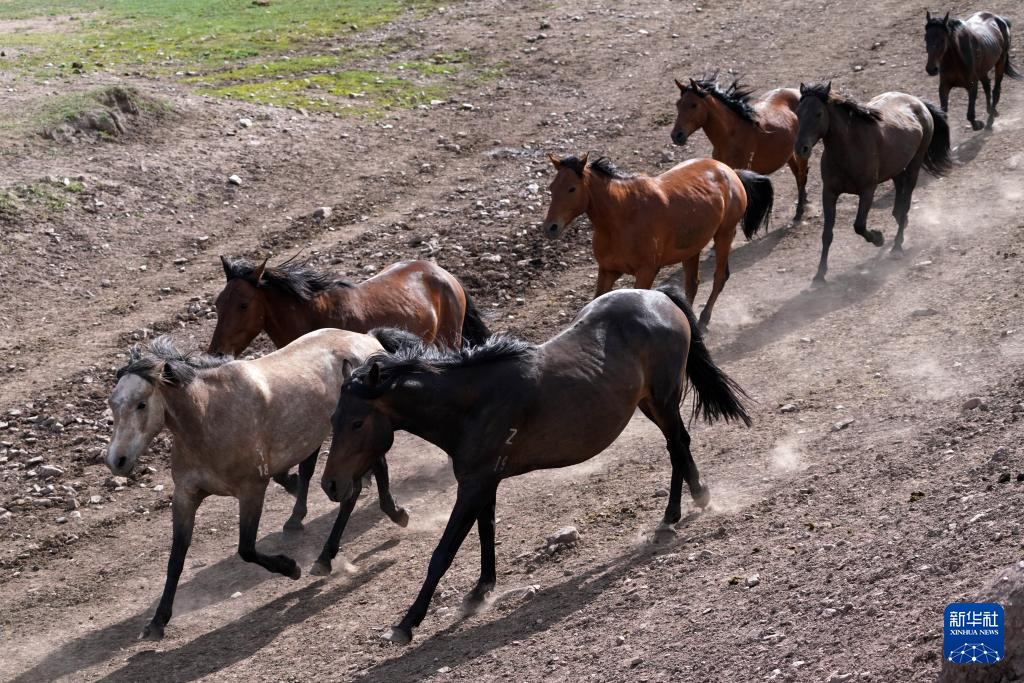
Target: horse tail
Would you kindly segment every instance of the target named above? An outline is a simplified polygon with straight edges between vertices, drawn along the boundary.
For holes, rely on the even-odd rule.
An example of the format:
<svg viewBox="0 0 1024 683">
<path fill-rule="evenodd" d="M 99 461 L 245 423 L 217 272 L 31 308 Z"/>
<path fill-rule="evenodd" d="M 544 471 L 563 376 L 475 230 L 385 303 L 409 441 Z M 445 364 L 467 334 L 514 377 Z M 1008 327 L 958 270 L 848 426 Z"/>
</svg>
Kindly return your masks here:
<svg viewBox="0 0 1024 683">
<path fill-rule="evenodd" d="M 933 132 L 924 161 L 925 168 L 935 176 L 945 176 L 952 168 L 950 129 L 946 114 L 937 106 L 928 102 L 924 102 L 933 119 Z"/>
<path fill-rule="evenodd" d="M 422 339 L 416 335 L 406 330 L 392 327 L 380 327 L 370 330 L 368 334 L 376 339 L 381 345 L 387 353 L 394 353 L 402 349 L 409 348 L 415 348 L 422 345 Z"/>
<path fill-rule="evenodd" d="M 463 288 L 466 301 L 466 308 L 463 320 L 462 331 L 463 344 L 467 344 L 470 346 L 477 346 L 485 343 L 491 334 L 483 319 L 468 292 Z"/>
<path fill-rule="evenodd" d="M 1004 73 L 1011 78 L 1017 80 L 1024 80 L 1024 76 L 1019 72 L 1011 62 L 1010 52 L 1011 40 L 1009 30 L 1013 25 L 1010 20 L 1000 16 L 996 16 L 995 20 L 1004 39 Z"/>
<path fill-rule="evenodd" d="M 723 419 L 728 422 L 734 419 L 740 420 L 750 427 L 751 420 L 741 401 L 741 397 L 747 397 L 746 393 L 712 361 L 700 331 L 698 321 L 680 288 L 673 284 L 663 284 L 655 289 L 667 296 L 686 316 L 690 329 L 690 344 L 687 357 L 686 374 L 695 391 L 693 410 L 694 417 L 701 417 L 709 423 Z"/>
<path fill-rule="evenodd" d="M 774 200 L 774 190 L 769 178 L 747 170 L 736 170 L 747 196 L 747 208 L 742 220 L 743 233 L 748 240 L 761 228 L 767 229 L 770 221 Z"/>
</svg>

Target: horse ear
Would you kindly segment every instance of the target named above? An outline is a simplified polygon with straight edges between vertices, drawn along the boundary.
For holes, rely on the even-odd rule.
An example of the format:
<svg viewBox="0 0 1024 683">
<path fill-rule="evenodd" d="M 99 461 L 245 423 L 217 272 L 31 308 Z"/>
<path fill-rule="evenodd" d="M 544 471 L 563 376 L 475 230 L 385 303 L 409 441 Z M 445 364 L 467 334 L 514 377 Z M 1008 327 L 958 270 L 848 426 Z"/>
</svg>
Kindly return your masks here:
<svg viewBox="0 0 1024 683">
<path fill-rule="evenodd" d="M 262 264 L 261 264 L 253 271 L 253 275 L 257 283 L 260 283 L 264 274 L 266 266 L 269 260 L 269 257 L 267 257 Z"/>
<path fill-rule="evenodd" d="M 227 280 L 230 281 L 231 277 L 231 268 L 229 263 L 225 256 L 220 255 L 220 260 Z"/>
<path fill-rule="evenodd" d="M 560 159 L 556 156 L 548 152 L 548 157 L 552 164 L 556 169 L 561 169 L 562 163 Z"/>
<path fill-rule="evenodd" d="M 826 96 L 830 94 L 831 90 L 831 80 L 829 80 L 825 85 L 825 92 Z"/>
<path fill-rule="evenodd" d="M 681 92 L 685 92 L 687 87 L 686 85 L 685 85 L 677 79 L 674 79 L 674 81 L 677 86 Z"/>
<path fill-rule="evenodd" d="M 943 23 L 946 24 L 950 23 L 949 22 L 949 12 L 947 12 L 944 17 L 943 19 Z"/>
<path fill-rule="evenodd" d="M 926 10 L 926 21 L 929 22 L 931 21 L 932 17 L 930 13 L 930 11 Z"/>
<path fill-rule="evenodd" d="M 346 382 L 351 376 L 353 371 L 353 365 L 348 359 L 344 359 L 342 369 L 343 378 Z"/>
<path fill-rule="evenodd" d="M 799 91 L 802 96 L 806 93 L 807 89 L 806 85 L 802 82 L 801 82 L 799 86 Z"/>
<path fill-rule="evenodd" d="M 588 168 L 589 151 L 585 153 L 584 153 L 581 160 L 584 171 Z"/>
<path fill-rule="evenodd" d="M 378 386 L 380 382 L 380 367 L 378 362 L 373 362 L 364 382 L 367 386 L 372 388 Z"/>
</svg>

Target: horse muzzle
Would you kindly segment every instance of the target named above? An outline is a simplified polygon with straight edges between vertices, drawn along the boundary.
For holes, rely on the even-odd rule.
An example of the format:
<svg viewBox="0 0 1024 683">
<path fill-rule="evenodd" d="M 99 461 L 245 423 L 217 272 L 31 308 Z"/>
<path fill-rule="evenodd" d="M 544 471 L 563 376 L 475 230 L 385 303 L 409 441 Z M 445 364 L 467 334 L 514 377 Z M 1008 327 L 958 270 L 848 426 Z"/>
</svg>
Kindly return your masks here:
<svg viewBox="0 0 1024 683">
<path fill-rule="evenodd" d="M 112 446 L 107 449 L 105 458 L 105 462 L 112 474 L 119 476 L 126 476 L 133 470 L 138 460 L 138 456 L 129 454 L 122 450 Z"/>
<path fill-rule="evenodd" d="M 688 139 L 688 134 L 684 131 L 680 130 L 676 130 L 671 133 L 671 138 L 674 144 L 678 146 L 682 146 L 685 145 Z"/>
<path fill-rule="evenodd" d="M 931 76 L 936 76 L 939 71 L 938 67 L 930 63 L 925 66 L 926 75 Z"/>
<path fill-rule="evenodd" d="M 795 145 L 794 150 L 795 154 L 799 157 L 806 159 L 810 157 L 814 145 L 803 143 L 804 144 L 799 143 Z"/>
<path fill-rule="evenodd" d="M 325 493 L 332 502 L 339 503 L 347 501 L 351 495 L 353 488 L 352 480 L 346 480 L 339 482 L 338 477 L 324 477 L 320 483 Z"/>
<path fill-rule="evenodd" d="M 551 239 L 559 238 L 564 231 L 565 225 L 559 221 L 546 221 L 544 224 L 544 234 Z"/>
</svg>

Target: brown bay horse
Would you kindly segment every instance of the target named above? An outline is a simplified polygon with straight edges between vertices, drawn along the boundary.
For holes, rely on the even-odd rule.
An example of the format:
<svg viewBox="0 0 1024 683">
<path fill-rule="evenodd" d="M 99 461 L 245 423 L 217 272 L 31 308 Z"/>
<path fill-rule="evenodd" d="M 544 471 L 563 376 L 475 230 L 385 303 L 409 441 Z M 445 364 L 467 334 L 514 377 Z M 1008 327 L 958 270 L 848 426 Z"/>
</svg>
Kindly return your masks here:
<svg viewBox="0 0 1024 683">
<path fill-rule="evenodd" d="M 890 92 L 877 96 L 865 105 L 833 93 L 829 83 L 801 87 L 801 100 L 798 110 L 800 128 L 795 148 L 798 155 L 809 158 L 813 147 L 822 139 L 824 148 L 821 159 L 823 225 L 821 258 L 814 282 L 825 282 L 829 250 L 833 237 L 837 201 L 840 194 L 855 194 L 859 200 L 854 227 L 856 233 L 880 248 L 884 243 L 882 232 L 868 228 L 867 220 L 877 185 L 891 179 L 896 187 L 892 214 L 899 225 L 892 248 L 893 256 L 900 256 L 913 193 L 922 167 L 938 177 L 947 173 L 953 164 L 950 155 L 950 130 L 944 113 L 936 106 L 904 93 Z"/>
<path fill-rule="evenodd" d="M 434 263 L 422 260 L 397 263 L 359 284 L 354 284 L 300 262 L 289 260 L 275 267 L 229 260 L 221 256 L 227 284 L 216 300 L 217 322 L 208 353 L 238 355 L 264 330 L 278 349 L 308 332 L 323 328 L 336 328 L 365 333 L 376 327 L 393 327 L 408 330 L 427 342 L 458 348 L 463 342 L 474 344 L 485 342 L 489 332 L 468 294 L 455 276 Z"/>
<path fill-rule="evenodd" d="M 661 267 L 681 262 L 684 273 L 684 289 L 691 305 L 698 290 L 700 251 L 710 242 L 714 242 L 716 264 L 712 291 L 699 319 L 702 327 L 707 327 L 716 301 L 729 276 L 728 260 L 737 226 L 742 220 L 743 232 L 748 239 L 770 219 L 774 196 L 770 179 L 747 170 L 735 171 L 724 163 L 707 158 L 685 161 L 657 176 L 633 176 L 618 169 L 605 156 L 590 162 L 587 156 L 549 157 L 557 172 L 550 186 L 551 204 L 543 224 L 546 235 L 557 239 L 578 216 L 586 214 L 594 225 L 593 252 L 599 266 L 595 297 L 607 293 L 623 273 L 635 275 L 635 288 L 650 289 Z"/>
<path fill-rule="evenodd" d="M 967 118 L 974 130 L 992 127 L 1001 95 L 1003 75 L 1016 79 L 1024 78 L 1010 62 L 1010 20 L 988 12 L 978 12 L 966 20 L 950 19 L 949 12 L 941 19 L 928 12 L 926 16 L 925 38 L 927 53 L 926 73 L 930 76 L 939 75 L 939 93 L 941 109 L 948 112 L 949 94 L 952 88 L 965 88 L 969 95 Z M 987 123 L 983 124 L 975 118 L 975 106 L 979 81 L 984 89 L 987 112 Z M 994 69 L 994 84 L 989 76 Z"/>
<path fill-rule="evenodd" d="M 671 464 L 670 488 L 661 528 L 679 522 L 684 481 L 696 506 L 707 506 L 711 496 L 690 453 L 690 437 L 679 408 L 688 381 L 695 390 L 693 412 L 710 422 L 735 419 L 751 424 L 741 401 L 742 391 L 713 363 L 682 290 L 671 284 L 654 290 L 619 290 L 601 296 L 585 306 L 569 328 L 540 346 L 497 336 L 484 345 L 459 351 L 434 350 L 415 343 L 394 353 L 371 360 L 355 371 L 343 389 L 333 419 L 333 438 L 321 485 L 332 500 L 344 502 L 359 488 L 362 474 L 392 446 L 395 430 L 405 430 L 438 446 L 450 455 L 458 484 L 457 497 L 448 524 L 431 558 L 423 586 L 407 614 L 386 637 L 393 642 L 407 644 L 425 616 L 434 592 L 471 528 L 477 526 L 481 547 L 481 576 L 465 601 L 467 613 L 479 609 L 496 583 L 495 518 L 497 490 L 502 480 L 536 470 L 570 466 L 590 459 L 608 447 L 624 430 L 638 407 L 664 434 Z"/>
<path fill-rule="evenodd" d="M 203 356 L 179 351 L 167 337 L 156 338 L 148 348 L 133 347 L 128 364 L 118 371 L 118 381 L 109 400 L 115 426 L 105 462 L 115 475 L 129 474 L 153 439 L 166 427 L 174 437 L 169 461 L 174 487 L 172 502 L 172 542 L 164 591 L 152 621 L 141 634 L 144 639 L 160 639 L 172 614 L 173 602 L 200 504 L 208 495 L 229 496 L 239 499 L 239 556 L 292 579 L 298 579 L 302 572 L 291 557 L 258 553 L 256 543 L 266 489 L 271 478 L 300 463 L 307 485 L 321 444 L 331 431 L 331 418 L 345 379 L 369 357 L 385 350 L 377 337 L 327 328 L 307 334 L 278 351 L 253 361 L 233 361 L 228 357 Z M 314 574 L 329 574 L 351 507 L 341 506 L 335 524 L 313 569 Z M 383 507 L 394 522 L 405 526 L 409 515 L 396 505 L 389 491 L 385 460 L 372 463 Z M 306 488 L 301 489 L 290 521 L 299 526 L 306 511 Z"/>
<path fill-rule="evenodd" d="M 751 90 L 735 79 L 727 88 L 718 84 L 717 73 L 697 79 L 690 79 L 689 85 L 675 80 L 681 94 L 676 104 L 677 116 L 671 135 L 672 142 L 681 146 L 698 130 L 703 129 L 713 147 L 713 158 L 735 169 L 748 169 L 762 175 L 770 175 L 787 164 L 795 178 L 798 191 L 798 200 L 793 224 L 802 220 L 807 198 L 808 161 L 793 153 L 798 126 L 796 111 L 800 96 L 796 88 L 777 88 L 753 99 Z"/>
</svg>

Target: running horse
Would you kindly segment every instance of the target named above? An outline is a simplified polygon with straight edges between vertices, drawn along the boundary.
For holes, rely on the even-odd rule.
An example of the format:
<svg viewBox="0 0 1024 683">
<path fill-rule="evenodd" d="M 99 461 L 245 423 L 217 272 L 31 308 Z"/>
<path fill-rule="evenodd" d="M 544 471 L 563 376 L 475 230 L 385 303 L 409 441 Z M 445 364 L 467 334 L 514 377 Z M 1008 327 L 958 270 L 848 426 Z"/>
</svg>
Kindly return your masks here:
<svg viewBox="0 0 1024 683">
<path fill-rule="evenodd" d="M 925 40 L 927 52 L 926 73 L 930 76 L 939 75 L 939 96 L 942 110 L 947 113 L 949 95 L 951 88 L 965 88 L 969 95 L 967 118 L 974 130 L 992 127 L 1000 98 L 1003 75 L 1019 80 L 1023 78 L 1010 61 L 1010 20 L 988 12 L 978 12 L 966 20 L 950 19 L 949 12 L 941 19 L 926 12 Z M 983 124 L 975 118 L 975 107 L 979 80 L 984 90 L 987 112 L 987 123 Z M 994 69 L 994 84 L 989 76 Z"/>
<path fill-rule="evenodd" d="M 798 128 L 796 110 L 800 96 L 796 88 L 777 88 L 753 99 L 751 90 L 736 79 L 726 87 L 720 86 L 716 73 L 699 79 L 690 79 L 688 84 L 675 80 L 681 95 L 676 103 L 677 117 L 671 133 L 672 142 L 681 146 L 698 130 L 703 129 L 713 147 L 713 158 L 735 169 L 747 169 L 768 176 L 787 164 L 795 178 L 798 192 L 796 212 L 792 220 L 794 224 L 802 220 L 807 198 L 808 161 L 795 154 L 793 148 Z"/>
<path fill-rule="evenodd" d="M 702 328 L 707 326 L 717 299 L 729 277 L 728 259 L 738 224 L 742 221 L 743 234 L 748 238 L 769 222 L 774 196 L 770 179 L 747 170 L 735 171 L 726 164 L 708 158 L 684 161 L 656 177 L 634 176 L 620 170 L 605 156 L 589 162 L 589 155 L 560 157 L 548 155 L 557 172 L 550 186 L 551 203 L 543 224 L 548 237 L 557 239 L 578 216 L 586 213 L 594 226 L 593 252 L 599 267 L 595 297 L 610 291 L 624 272 L 635 276 L 635 288 L 650 289 L 661 266 L 682 263 L 686 296 L 692 305 L 699 285 L 699 256 L 704 246 L 714 241 L 716 264 L 712 291 L 699 319 Z"/>
<path fill-rule="evenodd" d="M 463 343 L 477 344 L 485 341 L 489 333 L 469 295 L 455 276 L 434 263 L 422 260 L 397 263 L 357 285 L 293 259 L 269 268 L 266 261 L 259 265 L 220 256 L 227 283 L 216 299 L 217 321 L 208 353 L 240 355 L 261 331 L 265 331 L 278 349 L 307 333 L 320 328 L 336 328 L 365 333 L 377 327 L 393 327 L 408 330 L 425 341 L 457 348 Z"/>
<path fill-rule="evenodd" d="M 898 226 L 892 249 L 893 257 L 901 254 L 913 194 L 922 166 L 935 176 L 945 175 L 951 168 L 949 127 L 944 113 L 936 106 L 904 93 L 890 92 L 879 95 L 864 105 L 833 92 L 829 83 L 800 87 L 801 99 L 798 111 L 800 126 L 795 149 L 800 156 L 808 159 L 817 141 L 822 140 L 824 149 L 821 159 L 823 226 L 821 256 L 814 283 L 824 284 L 839 194 L 855 194 L 859 200 L 854 227 L 856 233 L 876 246 L 884 245 L 883 233 L 868 228 L 867 221 L 877 185 L 891 179 L 896 187 L 892 214 Z"/>
<path fill-rule="evenodd" d="M 665 435 L 671 466 L 670 490 L 661 526 L 672 526 L 681 519 L 681 497 L 684 480 L 695 504 L 702 508 L 710 503 L 710 490 L 701 478 L 690 451 L 691 440 L 679 410 L 688 380 L 695 390 L 693 412 L 709 421 L 736 419 L 751 424 L 740 398 L 743 392 L 712 361 L 682 291 L 672 284 L 654 290 L 617 290 L 588 303 L 568 329 L 540 346 L 496 336 L 483 346 L 457 351 L 436 350 L 416 343 L 390 355 L 372 359 L 355 371 L 343 389 L 333 419 L 333 438 L 321 485 L 333 501 L 347 501 L 359 488 L 362 474 L 392 446 L 395 430 L 405 430 L 436 445 L 450 454 L 459 488 L 448 524 L 430 561 L 425 582 L 410 610 L 386 637 L 395 643 L 406 644 L 422 621 L 437 586 L 473 525 L 477 526 L 481 546 L 481 577 L 466 599 L 467 613 L 479 608 L 496 583 L 495 516 L 497 488 L 503 480 L 535 470 L 570 466 L 590 459 L 608 447 L 628 425 L 637 406 Z"/>
<path fill-rule="evenodd" d="M 152 640 L 160 639 L 171 616 L 175 593 L 193 532 L 196 513 L 202 501 L 210 495 L 231 496 L 239 499 L 239 555 L 244 560 L 296 580 L 302 573 L 294 560 L 283 555 L 265 555 L 255 548 L 266 489 L 271 478 L 298 464 L 309 469 L 305 485 L 311 476 L 310 451 L 316 454 L 331 428 L 331 420 L 344 380 L 369 357 L 385 350 L 377 337 L 328 328 L 307 334 L 282 349 L 253 361 L 233 361 L 228 357 L 201 356 L 180 351 L 166 336 L 155 339 L 148 348 L 132 347 L 128 364 L 117 372 L 118 381 L 109 399 L 115 425 L 105 461 L 115 475 L 126 475 L 134 469 L 142 452 L 165 427 L 173 436 L 170 463 L 174 488 L 172 500 L 172 544 L 164 590 L 156 612 L 140 637 Z M 342 506 L 328 539 L 311 573 L 329 575 L 351 507 Z M 385 460 L 373 463 L 383 509 L 396 524 L 408 525 L 408 512 L 397 506 L 389 490 Z M 303 485 L 289 523 L 299 528 L 306 511 L 306 489 Z"/>
</svg>

